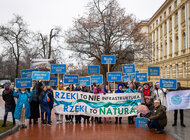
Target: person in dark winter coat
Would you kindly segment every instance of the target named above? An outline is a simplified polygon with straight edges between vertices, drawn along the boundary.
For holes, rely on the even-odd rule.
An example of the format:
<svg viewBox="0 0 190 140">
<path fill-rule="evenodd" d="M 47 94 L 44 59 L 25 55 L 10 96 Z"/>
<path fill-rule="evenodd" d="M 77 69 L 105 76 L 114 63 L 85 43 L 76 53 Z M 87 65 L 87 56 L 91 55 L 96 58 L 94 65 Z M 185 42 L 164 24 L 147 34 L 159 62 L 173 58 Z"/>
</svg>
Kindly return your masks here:
<svg viewBox="0 0 190 140">
<path fill-rule="evenodd" d="M 39 91 L 38 87 L 39 87 L 36 82 L 33 82 L 33 96 L 29 99 L 30 105 L 31 115 L 29 123 L 32 124 L 32 120 L 33 118 L 33 123 L 36 124 L 36 122 L 38 119 L 39 117 L 40 119 L 39 104 L 39 92 L 37 91 Z"/>
<path fill-rule="evenodd" d="M 15 102 L 13 94 L 13 92 L 10 88 L 8 84 L 4 86 L 5 89 L 2 94 L 2 97 L 5 102 L 5 110 L 4 119 L 2 127 L 5 127 L 6 125 L 7 118 L 8 114 L 8 112 L 11 112 L 12 114 L 13 121 L 13 125 L 15 125 L 14 113 L 15 109 Z"/>
<path fill-rule="evenodd" d="M 51 115 L 51 106 L 48 104 L 53 101 L 53 100 L 52 96 L 50 92 L 48 92 L 48 90 L 46 86 L 44 86 L 42 92 L 40 94 L 39 98 L 41 109 L 41 116 L 42 124 L 45 125 L 46 123 L 44 117 L 44 113 L 48 113 L 47 114 L 48 125 L 51 125 L 51 117 L 50 119 Z"/>
<path fill-rule="evenodd" d="M 123 85 L 124 84 L 120 83 L 118 85 L 118 89 L 114 92 L 117 93 L 124 93 L 123 89 L 122 91 L 123 87 Z M 118 122 L 118 117 L 115 117 L 115 124 L 119 123 Z M 122 121 L 122 117 L 119 117 L 119 122 L 121 125 Z"/>
<path fill-rule="evenodd" d="M 155 133 L 158 134 L 163 133 L 163 130 L 164 128 L 167 124 L 166 108 L 165 106 L 161 105 L 159 100 L 155 100 L 154 103 L 154 107 L 153 111 L 148 119 L 147 126 L 150 128 L 156 128 L 156 129 Z"/>
<path fill-rule="evenodd" d="M 186 127 L 184 123 L 184 118 L 183 109 L 181 109 L 179 110 L 180 112 L 180 117 L 181 125 L 182 127 Z M 174 111 L 174 124 L 173 122 L 172 126 L 177 126 L 177 120 L 178 110 L 175 110 Z M 177 89 L 175 90 L 183 90 L 182 86 L 181 88 L 181 84 L 179 81 L 177 84 Z"/>
</svg>

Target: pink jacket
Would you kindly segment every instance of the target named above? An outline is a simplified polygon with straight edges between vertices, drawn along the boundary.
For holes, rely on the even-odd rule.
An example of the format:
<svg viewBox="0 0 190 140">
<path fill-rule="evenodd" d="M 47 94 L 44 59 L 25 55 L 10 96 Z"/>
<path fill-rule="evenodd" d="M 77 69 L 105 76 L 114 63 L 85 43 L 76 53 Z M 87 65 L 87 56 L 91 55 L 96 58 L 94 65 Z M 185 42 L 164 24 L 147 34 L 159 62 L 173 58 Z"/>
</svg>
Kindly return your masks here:
<svg viewBox="0 0 190 140">
<path fill-rule="evenodd" d="M 104 92 L 104 90 L 102 89 L 94 88 L 93 93 L 96 94 L 103 94 Z M 99 92 L 98 93 L 98 91 L 99 91 Z"/>
</svg>

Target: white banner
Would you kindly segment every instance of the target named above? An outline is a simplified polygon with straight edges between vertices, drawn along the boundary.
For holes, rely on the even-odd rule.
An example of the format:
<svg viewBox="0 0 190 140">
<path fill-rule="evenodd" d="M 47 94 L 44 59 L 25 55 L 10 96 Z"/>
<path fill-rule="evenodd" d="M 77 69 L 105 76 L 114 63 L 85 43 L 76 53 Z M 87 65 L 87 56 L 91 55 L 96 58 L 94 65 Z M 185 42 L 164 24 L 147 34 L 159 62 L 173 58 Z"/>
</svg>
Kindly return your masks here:
<svg viewBox="0 0 190 140">
<path fill-rule="evenodd" d="M 168 104 L 167 109 L 169 110 L 184 109 L 190 109 L 190 90 L 180 90 L 178 91 L 173 91 L 166 94 L 167 102 L 167 106 Z"/>
<path fill-rule="evenodd" d="M 140 105 L 141 101 L 141 94 L 139 93 L 131 93 L 111 94 L 105 94 L 107 95 L 100 94 L 96 94 L 83 92 L 71 91 L 73 92 L 67 91 L 54 91 L 54 106 L 55 112 L 60 114 L 67 115 L 85 115 L 89 116 L 108 117 L 114 117 L 118 116 L 122 117 L 127 116 L 132 116 L 137 115 L 137 111 L 133 109 L 134 107 Z"/>
</svg>

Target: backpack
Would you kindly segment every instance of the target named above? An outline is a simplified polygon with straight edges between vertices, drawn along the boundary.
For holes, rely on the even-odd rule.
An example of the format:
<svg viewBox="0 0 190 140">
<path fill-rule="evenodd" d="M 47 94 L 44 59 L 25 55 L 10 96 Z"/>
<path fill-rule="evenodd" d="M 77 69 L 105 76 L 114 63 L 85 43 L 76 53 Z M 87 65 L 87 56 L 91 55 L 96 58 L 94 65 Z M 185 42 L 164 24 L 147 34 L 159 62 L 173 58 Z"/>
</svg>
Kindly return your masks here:
<svg viewBox="0 0 190 140">
<path fill-rule="evenodd" d="M 42 103 L 43 104 L 48 104 L 46 103 L 50 102 L 50 98 L 48 96 L 48 91 L 43 98 Z"/>
</svg>

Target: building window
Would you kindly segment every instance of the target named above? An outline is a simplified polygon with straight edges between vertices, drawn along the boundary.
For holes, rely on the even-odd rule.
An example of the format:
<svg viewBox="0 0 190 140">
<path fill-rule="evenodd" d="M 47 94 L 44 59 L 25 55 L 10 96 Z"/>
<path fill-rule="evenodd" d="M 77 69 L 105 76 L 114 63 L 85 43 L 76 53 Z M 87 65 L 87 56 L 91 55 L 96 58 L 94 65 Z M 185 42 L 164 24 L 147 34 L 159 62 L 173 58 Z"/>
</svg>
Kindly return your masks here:
<svg viewBox="0 0 190 140">
<path fill-rule="evenodd" d="M 182 10 L 182 22 L 186 21 L 185 20 L 185 7 L 183 7 Z"/>
<path fill-rule="evenodd" d="M 164 19 L 166 16 L 166 10 L 164 13 Z"/>
<path fill-rule="evenodd" d="M 156 20 L 156 27 L 158 24 L 158 20 Z"/>
<path fill-rule="evenodd" d="M 163 67 L 161 67 L 161 78 L 163 78 Z"/>
<path fill-rule="evenodd" d="M 167 78 L 167 66 L 165 66 L 165 78 Z"/>
<path fill-rule="evenodd" d="M 177 0 L 175 0 L 174 5 L 175 9 L 177 6 Z"/>
<path fill-rule="evenodd" d="M 183 63 L 183 78 L 186 78 L 186 65 L 187 64 Z"/>
<path fill-rule="evenodd" d="M 179 50 L 179 40 L 177 35 L 176 38 L 176 50 L 174 51 L 178 52 Z"/>
<path fill-rule="evenodd" d="M 171 32 L 172 28 L 172 18 L 170 18 L 169 22 L 170 20 L 170 28 L 169 28 Z"/>
<path fill-rule="evenodd" d="M 172 78 L 172 65 L 170 65 L 170 78 Z"/>
<path fill-rule="evenodd" d="M 184 49 L 188 48 L 187 47 L 186 42 L 186 35 L 187 34 L 183 33 L 183 41 Z"/>
<path fill-rule="evenodd" d="M 164 25 L 165 29 L 164 28 L 165 35 L 167 32 L 167 22 L 165 22 L 165 27 Z"/>
<path fill-rule="evenodd" d="M 169 15 L 171 12 L 171 5 L 169 8 Z"/>
<path fill-rule="evenodd" d="M 162 20 L 162 16 L 160 16 L 160 23 Z"/>
<path fill-rule="evenodd" d="M 175 25 L 178 26 L 178 12 L 176 12 L 175 17 Z"/>
<path fill-rule="evenodd" d="M 178 64 L 176 64 L 176 77 L 177 79 L 179 75 L 179 71 Z"/>
<path fill-rule="evenodd" d="M 170 39 L 170 43 L 171 55 L 173 52 L 173 48 L 172 39 Z"/>
</svg>

